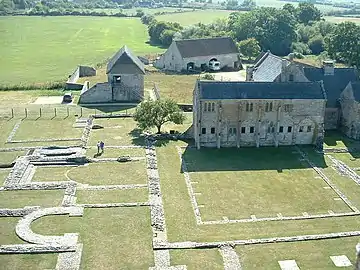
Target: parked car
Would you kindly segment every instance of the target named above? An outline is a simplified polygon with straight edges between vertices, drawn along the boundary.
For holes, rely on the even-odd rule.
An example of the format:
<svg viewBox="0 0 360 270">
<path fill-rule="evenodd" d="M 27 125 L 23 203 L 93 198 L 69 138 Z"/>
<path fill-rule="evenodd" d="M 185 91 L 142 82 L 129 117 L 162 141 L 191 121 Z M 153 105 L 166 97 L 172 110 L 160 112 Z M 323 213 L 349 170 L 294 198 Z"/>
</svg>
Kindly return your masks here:
<svg viewBox="0 0 360 270">
<path fill-rule="evenodd" d="M 220 70 L 220 62 L 218 61 L 210 61 L 209 64 L 209 70 L 216 71 Z"/>
<path fill-rule="evenodd" d="M 71 92 L 67 92 L 69 93 L 65 93 L 63 97 L 63 102 L 66 103 L 71 103 L 73 100 L 73 96 Z"/>
</svg>

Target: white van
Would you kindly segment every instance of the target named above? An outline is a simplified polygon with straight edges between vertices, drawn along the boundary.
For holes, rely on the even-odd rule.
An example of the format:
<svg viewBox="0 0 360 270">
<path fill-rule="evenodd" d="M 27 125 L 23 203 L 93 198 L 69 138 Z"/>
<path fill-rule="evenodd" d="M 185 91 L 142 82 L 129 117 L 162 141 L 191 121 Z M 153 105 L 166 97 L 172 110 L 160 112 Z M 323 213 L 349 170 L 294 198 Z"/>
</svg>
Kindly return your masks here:
<svg viewBox="0 0 360 270">
<path fill-rule="evenodd" d="M 218 61 L 212 60 L 214 61 L 210 61 L 209 64 L 209 69 L 213 71 L 217 71 L 220 70 L 220 62 Z"/>
</svg>

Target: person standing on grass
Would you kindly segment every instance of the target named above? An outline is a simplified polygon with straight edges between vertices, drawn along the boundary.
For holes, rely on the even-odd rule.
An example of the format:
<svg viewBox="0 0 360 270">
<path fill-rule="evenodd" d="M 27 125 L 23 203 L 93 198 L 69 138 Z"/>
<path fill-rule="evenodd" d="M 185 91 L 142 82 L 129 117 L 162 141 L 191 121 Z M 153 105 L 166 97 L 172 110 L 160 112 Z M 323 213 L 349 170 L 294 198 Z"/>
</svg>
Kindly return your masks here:
<svg viewBox="0 0 360 270">
<path fill-rule="evenodd" d="M 101 153 L 100 152 L 100 149 L 101 145 L 100 141 L 98 141 L 97 146 L 97 154 Z"/>
<path fill-rule="evenodd" d="M 100 141 L 100 147 L 102 154 L 104 151 L 104 142 L 102 141 Z"/>
</svg>

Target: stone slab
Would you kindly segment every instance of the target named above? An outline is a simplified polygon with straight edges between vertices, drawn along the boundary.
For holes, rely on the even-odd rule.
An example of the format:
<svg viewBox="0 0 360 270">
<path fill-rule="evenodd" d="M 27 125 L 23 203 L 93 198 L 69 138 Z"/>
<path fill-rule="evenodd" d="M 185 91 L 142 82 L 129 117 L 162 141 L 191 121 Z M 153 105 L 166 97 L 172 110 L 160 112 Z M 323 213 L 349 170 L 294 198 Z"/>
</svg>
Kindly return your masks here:
<svg viewBox="0 0 360 270">
<path fill-rule="evenodd" d="M 280 266 L 281 270 L 300 270 L 300 269 L 297 264 L 295 260 L 285 260 L 283 261 L 278 261 L 278 262 Z"/>
<path fill-rule="evenodd" d="M 67 252 L 61 253 L 58 255 L 58 259 L 55 270 L 76 270 L 80 269 L 81 257 L 82 256 L 83 244 L 77 244 L 76 247 L 76 251 L 74 252 Z"/>
<path fill-rule="evenodd" d="M 341 255 L 337 256 L 330 256 L 330 258 L 333 262 L 336 267 L 345 267 L 352 266 L 352 264 L 351 262 L 346 255 Z"/>
</svg>

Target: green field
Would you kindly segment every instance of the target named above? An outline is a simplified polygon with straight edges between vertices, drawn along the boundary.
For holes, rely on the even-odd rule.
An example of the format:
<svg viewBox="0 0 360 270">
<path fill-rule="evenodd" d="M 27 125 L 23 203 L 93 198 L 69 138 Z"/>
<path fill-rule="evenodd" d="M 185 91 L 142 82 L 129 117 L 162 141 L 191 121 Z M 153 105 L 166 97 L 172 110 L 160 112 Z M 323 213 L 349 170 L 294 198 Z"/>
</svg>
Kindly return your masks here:
<svg viewBox="0 0 360 270">
<path fill-rule="evenodd" d="M 0 17 L 0 53 L 1 57 L 0 74 L 0 81 L 2 85 L 10 84 L 41 83 L 60 80 L 64 81 L 71 72 L 80 64 L 95 64 L 101 62 L 110 57 L 125 44 L 138 54 L 145 54 L 163 51 L 147 44 L 148 36 L 146 27 L 141 23 L 139 19 L 131 18 L 78 17 L 22 17 Z"/>
</svg>

